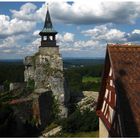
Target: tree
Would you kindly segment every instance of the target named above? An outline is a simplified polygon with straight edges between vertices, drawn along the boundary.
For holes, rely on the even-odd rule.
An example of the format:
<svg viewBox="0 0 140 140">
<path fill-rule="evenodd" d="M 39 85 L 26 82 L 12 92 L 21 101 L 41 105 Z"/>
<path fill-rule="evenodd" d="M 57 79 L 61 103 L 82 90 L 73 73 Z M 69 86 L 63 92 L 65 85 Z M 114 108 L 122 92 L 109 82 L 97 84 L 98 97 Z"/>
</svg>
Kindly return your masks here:
<svg viewBox="0 0 140 140">
<path fill-rule="evenodd" d="M 6 80 L 3 82 L 4 88 L 5 91 L 9 91 L 9 89 L 10 81 Z"/>
<path fill-rule="evenodd" d="M 94 131 L 98 130 L 98 116 L 97 118 L 96 113 L 95 111 L 91 111 L 88 109 L 84 109 L 86 110 L 81 111 L 78 109 L 66 119 L 62 122 L 62 130 L 65 132 L 72 132 L 70 133 L 79 132 L 83 132 Z"/>
</svg>

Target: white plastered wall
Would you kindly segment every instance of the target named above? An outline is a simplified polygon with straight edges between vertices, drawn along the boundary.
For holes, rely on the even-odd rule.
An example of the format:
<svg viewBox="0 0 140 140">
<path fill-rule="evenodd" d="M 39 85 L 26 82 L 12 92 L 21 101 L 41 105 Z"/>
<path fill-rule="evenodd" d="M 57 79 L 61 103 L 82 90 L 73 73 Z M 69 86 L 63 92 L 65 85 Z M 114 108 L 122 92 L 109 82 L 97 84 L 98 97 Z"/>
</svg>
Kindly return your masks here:
<svg viewBox="0 0 140 140">
<path fill-rule="evenodd" d="M 99 137 L 102 137 L 100 138 L 105 137 L 103 138 L 108 137 L 109 137 L 109 135 L 108 131 L 106 127 L 101 119 L 99 119 Z M 109 105 L 109 108 L 110 116 L 108 121 L 109 121 L 111 124 L 114 116 L 114 111 Z M 110 95 L 111 90 L 110 92 L 107 88 L 105 92 L 105 95 L 106 99 L 109 93 Z M 101 111 L 103 112 L 105 105 L 106 101 L 104 101 L 103 104 Z M 110 86 L 113 86 L 114 88 L 113 80 L 110 80 Z M 112 74 L 112 69 L 110 68 L 109 76 L 113 75 Z M 105 109 L 104 114 L 105 116 L 105 114 L 107 110 L 107 109 Z M 111 98 L 109 95 L 109 100 L 111 100 Z M 108 104 L 107 107 L 106 108 L 108 107 Z"/>
</svg>

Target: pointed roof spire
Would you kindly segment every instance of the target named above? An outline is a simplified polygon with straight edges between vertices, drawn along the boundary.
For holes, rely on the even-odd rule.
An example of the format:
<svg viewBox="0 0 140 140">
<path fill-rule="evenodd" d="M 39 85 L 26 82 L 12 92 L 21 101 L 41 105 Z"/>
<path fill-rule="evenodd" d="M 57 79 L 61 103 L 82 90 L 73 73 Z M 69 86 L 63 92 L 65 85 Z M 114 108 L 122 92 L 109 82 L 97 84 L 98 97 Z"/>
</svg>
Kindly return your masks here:
<svg viewBox="0 0 140 140">
<path fill-rule="evenodd" d="M 47 11 L 45 21 L 44 28 L 53 28 L 53 26 L 51 21 L 50 12 L 49 14 L 48 2 L 47 4 Z"/>
<path fill-rule="evenodd" d="M 48 4 L 47 2 L 47 11 L 45 21 L 43 30 L 40 32 L 41 34 L 50 33 L 57 33 L 54 29 L 52 23 L 49 11 Z"/>
</svg>

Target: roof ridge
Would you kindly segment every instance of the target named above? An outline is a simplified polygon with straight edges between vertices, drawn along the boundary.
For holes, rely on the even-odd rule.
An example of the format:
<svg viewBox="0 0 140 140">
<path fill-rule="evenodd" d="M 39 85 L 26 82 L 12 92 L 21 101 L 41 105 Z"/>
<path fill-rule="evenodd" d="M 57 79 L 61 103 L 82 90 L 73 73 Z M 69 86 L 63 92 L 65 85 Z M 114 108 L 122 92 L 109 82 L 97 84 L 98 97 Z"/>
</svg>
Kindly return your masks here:
<svg viewBox="0 0 140 140">
<path fill-rule="evenodd" d="M 106 46 L 111 47 L 116 47 L 120 48 L 120 47 L 124 48 L 125 47 L 134 48 L 135 47 L 140 48 L 140 45 L 138 44 L 109 44 Z"/>
</svg>

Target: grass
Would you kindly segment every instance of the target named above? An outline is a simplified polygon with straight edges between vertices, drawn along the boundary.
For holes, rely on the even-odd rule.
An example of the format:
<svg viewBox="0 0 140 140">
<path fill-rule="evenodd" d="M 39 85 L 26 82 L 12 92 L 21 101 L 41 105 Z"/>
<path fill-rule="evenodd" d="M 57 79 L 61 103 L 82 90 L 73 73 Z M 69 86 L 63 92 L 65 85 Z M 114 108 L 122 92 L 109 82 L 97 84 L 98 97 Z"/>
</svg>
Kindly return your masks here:
<svg viewBox="0 0 140 140">
<path fill-rule="evenodd" d="M 93 86 L 93 91 L 98 92 L 99 92 L 100 88 L 100 84 L 98 83 L 94 83 Z"/>
<path fill-rule="evenodd" d="M 99 136 L 99 131 L 95 131 L 91 132 L 85 132 L 71 133 L 59 133 L 54 136 L 50 136 L 52 137 L 55 137 L 60 138 L 58 137 L 65 138 L 98 138 Z"/>
<path fill-rule="evenodd" d="M 101 77 L 96 77 L 88 76 L 84 76 L 82 79 L 83 90 L 92 91 L 99 92 L 100 87 L 101 83 Z"/>
<path fill-rule="evenodd" d="M 90 76 L 86 77 L 87 76 L 83 77 L 82 81 L 83 83 L 90 82 L 98 83 L 101 82 L 101 77 L 92 77 Z"/>
</svg>

